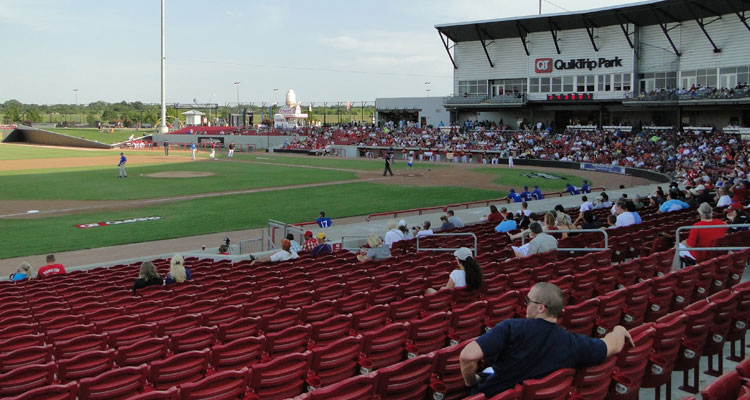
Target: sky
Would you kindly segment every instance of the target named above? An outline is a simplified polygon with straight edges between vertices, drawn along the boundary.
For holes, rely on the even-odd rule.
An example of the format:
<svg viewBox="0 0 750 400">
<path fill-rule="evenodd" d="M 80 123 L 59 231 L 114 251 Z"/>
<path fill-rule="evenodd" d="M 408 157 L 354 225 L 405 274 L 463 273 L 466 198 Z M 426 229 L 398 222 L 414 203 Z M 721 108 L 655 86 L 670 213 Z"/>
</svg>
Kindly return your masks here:
<svg viewBox="0 0 750 400">
<path fill-rule="evenodd" d="M 283 102 L 288 89 L 293 89 L 301 102 L 373 101 L 379 97 L 409 97 L 430 96 L 450 96 L 452 89 L 452 66 L 434 26 L 440 24 L 514 17 L 539 14 L 536 0 L 381 0 L 377 2 L 325 0 L 320 1 L 192 0 L 166 0 L 167 103 L 235 103 L 238 95 L 241 102 Z M 0 0 L 0 99 L 0 103 L 13 99 L 26 103 L 44 104 L 75 103 L 106 102 L 135 101 L 157 104 L 160 100 L 160 0 Z M 542 0 L 543 14 L 591 9 L 637 2 L 632 0 Z"/>
</svg>

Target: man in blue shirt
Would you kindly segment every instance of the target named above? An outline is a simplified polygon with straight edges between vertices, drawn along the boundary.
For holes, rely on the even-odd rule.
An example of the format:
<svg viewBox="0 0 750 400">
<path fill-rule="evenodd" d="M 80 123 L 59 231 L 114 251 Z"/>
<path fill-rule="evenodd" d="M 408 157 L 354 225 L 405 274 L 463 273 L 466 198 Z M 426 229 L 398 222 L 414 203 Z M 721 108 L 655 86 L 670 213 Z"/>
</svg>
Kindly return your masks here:
<svg viewBox="0 0 750 400">
<path fill-rule="evenodd" d="M 500 323 L 486 333 L 467 345 L 460 353 L 460 369 L 466 385 L 472 387 L 472 395 L 482 391 L 487 398 L 491 397 L 506 390 L 527 379 L 539 379 L 561 368 L 581 367 L 600 364 L 608 357 L 619 353 L 628 342 L 633 345 L 632 338 L 625 328 L 618 325 L 602 339 L 592 338 L 584 335 L 571 333 L 557 324 L 557 319 L 565 304 L 565 298 L 561 289 L 553 284 L 542 282 L 533 286 L 526 297 L 526 319 L 508 319 Z M 477 363 L 484 358 L 490 360 L 493 373 L 485 378 L 477 374 Z"/>
<path fill-rule="evenodd" d="M 127 174 L 125 170 L 125 167 L 127 160 L 123 153 L 121 151 L 120 156 L 120 160 L 118 165 L 119 169 L 119 173 L 118 178 L 127 178 Z"/>
<path fill-rule="evenodd" d="M 196 144 L 194 143 L 192 143 L 191 146 L 192 160 L 195 160 L 196 152 Z"/>
<path fill-rule="evenodd" d="M 513 218 L 513 213 L 508 213 L 503 215 L 504 220 L 500 224 L 495 227 L 495 231 L 499 233 L 503 233 L 515 230 L 517 229 L 517 222 Z"/>
<path fill-rule="evenodd" d="M 522 197 L 517 193 L 516 192 L 514 188 L 511 188 L 509 194 L 505 197 L 511 200 L 515 203 L 519 203 L 523 201 Z"/>
<path fill-rule="evenodd" d="M 544 195 L 543 194 L 537 185 L 534 185 L 534 189 L 531 193 L 533 198 L 534 197 L 536 200 L 540 200 L 544 199 Z"/>
<path fill-rule="evenodd" d="M 332 222 L 330 218 L 325 217 L 325 212 L 321 211 L 320 216 L 316 221 L 318 224 L 320 228 L 325 228 L 330 227 L 332 226 Z"/>
<path fill-rule="evenodd" d="M 662 204 L 659 209 L 659 213 L 671 212 L 689 208 L 689 204 L 679 199 L 679 194 L 675 191 L 670 191 L 668 196 L 668 200 L 663 203 Z"/>
<path fill-rule="evenodd" d="M 583 184 L 580 189 L 580 192 L 584 194 L 586 194 L 591 192 L 590 187 L 587 181 L 588 180 L 583 180 Z"/>
<path fill-rule="evenodd" d="M 533 200 L 533 198 L 531 192 L 530 193 L 527 186 L 522 187 L 524 188 L 523 192 L 520 193 L 520 195 L 524 201 L 529 201 Z"/>
<path fill-rule="evenodd" d="M 572 195 L 577 195 L 581 193 L 572 185 L 573 184 L 568 183 L 567 182 L 565 192 L 569 193 Z"/>
</svg>

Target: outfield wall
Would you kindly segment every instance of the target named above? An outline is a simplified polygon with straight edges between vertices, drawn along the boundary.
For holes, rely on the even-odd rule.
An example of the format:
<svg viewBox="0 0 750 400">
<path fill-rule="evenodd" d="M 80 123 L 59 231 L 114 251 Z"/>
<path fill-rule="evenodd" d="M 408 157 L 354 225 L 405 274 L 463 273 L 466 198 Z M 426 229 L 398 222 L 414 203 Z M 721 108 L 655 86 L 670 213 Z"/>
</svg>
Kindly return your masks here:
<svg viewBox="0 0 750 400">
<path fill-rule="evenodd" d="M 27 143 L 43 145 L 73 147 L 95 148 L 106 149 L 111 149 L 111 145 L 90 140 L 66 135 L 35 128 L 25 127 L 18 127 L 6 136 L 4 135 L 2 143 Z"/>
<path fill-rule="evenodd" d="M 289 143 L 293 140 L 291 136 L 284 136 L 236 135 L 206 135 L 160 134 L 154 134 L 153 138 L 155 145 L 162 146 L 165 140 L 169 141 L 170 146 L 205 142 L 212 139 L 221 142 L 226 146 L 230 143 L 235 143 L 238 147 L 252 145 L 258 148 L 272 148 L 282 146 L 285 142 Z M 305 140 L 307 136 L 297 136 L 298 140 Z"/>
</svg>

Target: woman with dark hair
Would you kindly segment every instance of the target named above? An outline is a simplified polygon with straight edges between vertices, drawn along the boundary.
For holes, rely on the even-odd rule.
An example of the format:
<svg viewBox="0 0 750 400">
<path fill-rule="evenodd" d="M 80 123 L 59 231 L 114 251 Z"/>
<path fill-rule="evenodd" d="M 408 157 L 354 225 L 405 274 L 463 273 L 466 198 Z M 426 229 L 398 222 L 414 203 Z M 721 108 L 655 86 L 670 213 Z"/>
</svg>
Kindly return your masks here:
<svg viewBox="0 0 750 400">
<path fill-rule="evenodd" d="M 464 288 L 470 291 L 476 290 L 482 287 L 483 283 L 483 275 L 480 267 L 474 258 L 471 250 L 465 247 L 462 247 L 454 252 L 459 269 L 454 270 L 450 273 L 448 281 L 443 288 L 452 289 Z M 425 294 L 430 294 L 435 292 L 433 288 L 428 288 Z"/>
<path fill-rule="evenodd" d="M 136 289 L 139 289 L 154 285 L 163 285 L 163 279 L 159 276 L 153 263 L 149 261 L 146 261 L 141 264 L 138 279 L 136 279 L 132 288 L 132 289 L 135 294 Z"/>
<path fill-rule="evenodd" d="M 487 217 L 487 220 L 491 222 L 499 222 L 503 220 L 503 215 L 500 213 L 495 205 L 490 205 L 490 213 Z"/>
</svg>

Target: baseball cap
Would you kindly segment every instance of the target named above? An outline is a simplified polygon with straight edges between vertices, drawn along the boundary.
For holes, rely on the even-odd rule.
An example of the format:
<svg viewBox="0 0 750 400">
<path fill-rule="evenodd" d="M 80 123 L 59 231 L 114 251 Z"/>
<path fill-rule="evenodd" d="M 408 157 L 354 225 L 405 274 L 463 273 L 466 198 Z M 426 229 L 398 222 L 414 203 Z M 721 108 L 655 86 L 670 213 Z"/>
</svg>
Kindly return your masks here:
<svg viewBox="0 0 750 400">
<path fill-rule="evenodd" d="M 324 232 L 321 232 L 317 233 L 316 237 L 319 239 L 325 239 L 326 237 L 326 236 Z"/>
<path fill-rule="evenodd" d="M 699 185 L 694 189 L 697 191 L 705 191 L 705 189 L 706 189 L 704 185 L 701 184 Z"/>
<path fill-rule="evenodd" d="M 726 213 L 736 210 L 741 210 L 743 209 L 743 205 L 741 203 L 737 202 L 733 202 L 727 207 L 723 210 Z"/>
<path fill-rule="evenodd" d="M 405 220 L 406 219 L 401 219 L 400 221 L 399 219 L 398 226 L 405 226 L 403 227 L 407 226 L 407 224 Z"/>
<path fill-rule="evenodd" d="M 312 232 L 308 230 L 308 232 L 307 230 L 304 234 L 305 237 L 312 237 L 313 235 L 313 233 Z"/>
<path fill-rule="evenodd" d="M 462 261 L 466 260 L 467 258 L 472 256 L 473 254 L 471 250 L 465 247 L 461 247 L 453 253 L 455 257 Z"/>
</svg>

